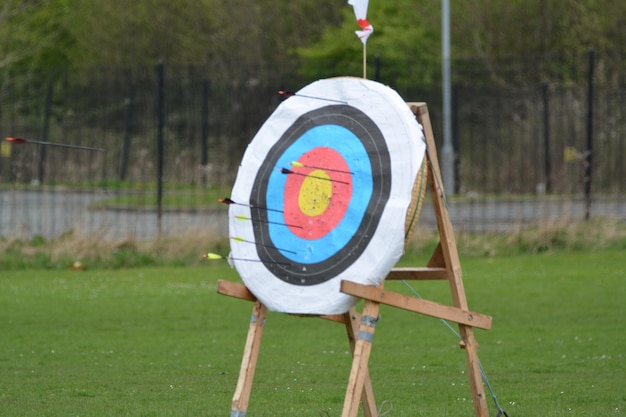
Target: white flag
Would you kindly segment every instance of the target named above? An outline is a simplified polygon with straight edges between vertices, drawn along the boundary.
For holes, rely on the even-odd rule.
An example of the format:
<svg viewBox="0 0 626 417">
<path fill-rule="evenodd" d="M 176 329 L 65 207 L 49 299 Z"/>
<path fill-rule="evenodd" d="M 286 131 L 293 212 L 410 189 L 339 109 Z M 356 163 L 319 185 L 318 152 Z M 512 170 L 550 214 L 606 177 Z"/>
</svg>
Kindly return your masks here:
<svg viewBox="0 0 626 417">
<path fill-rule="evenodd" d="M 362 30 L 354 31 L 364 45 L 366 43 L 368 38 L 374 30 L 372 25 L 367 21 L 367 16 L 368 0 L 348 0 L 348 4 L 353 6 L 358 25 L 360 26 Z"/>
</svg>

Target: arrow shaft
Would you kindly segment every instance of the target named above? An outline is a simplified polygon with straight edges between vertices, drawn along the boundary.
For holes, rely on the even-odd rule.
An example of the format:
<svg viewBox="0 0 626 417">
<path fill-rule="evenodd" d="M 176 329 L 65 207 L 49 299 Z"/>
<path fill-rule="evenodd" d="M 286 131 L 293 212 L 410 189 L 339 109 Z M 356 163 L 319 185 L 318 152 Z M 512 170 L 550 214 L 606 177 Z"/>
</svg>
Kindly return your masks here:
<svg viewBox="0 0 626 417">
<path fill-rule="evenodd" d="M 278 209 L 274 209 L 270 208 L 257 206 L 249 204 L 240 203 L 236 202 L 229 198 L 221 198 L 217 201 L 228 205 L 232 204 L 250 208 L 253 208 L 261 210 L 283 213 L 283 211 Z"/>
<path fill-rule="evenodd" d="M 321 180 L 333 182 L 349 185 L 349 182 L 348 182 L 337 180 L 330 178 L 326 178 L 297 172 L 285 169 L 284 169 L 280 171 L 284 174 L 292 174 Z"/>
<path fill-rule="evenodd" d="M 48 142 L 40 141 L 35 141 L 29 140 L 24 143 L 30 143 L 44 145 L 49 146 L 53 146 L 66 148 L 77 149 L 83 150 L 96 151 L 100 152 L 104 150 L 103 148 L 90 147 L 77 145 L 73 145 L 57 143 Z"/>
<path fill-rule="evenodd" d="M 241 206 L 262 210 L 275 212 L 282 213 L 284 212 L 282 210 L 269 208 L 252 205 L 249 205 L 241 203 L 233 203 Z"/>
<path fill-rule="evenodd" d="M 303 227 L 298 225 L 293 225 L 280 222 L 259 219 L 256 221 L 258 221 L 262 223 L 273 224 L 290 227 L 301 228 Z M 234 217 L 239 220 L 252 221 L 252 219 L 245 216 L 238 215 Z"/>
<path fill-rule="evenodd" d="M 353 175 L 355 173 L 351 171 L 339 170 L 341 169 L 336 169 L 321 167 L 314 166 L 302 164 L 301 166 L 307 168 L 313 169 L 317 169 L 327 171 L 342 173 L 345 173 Z"/>
<path fill-rule="evenodd" d="M 274 264 L 281 265 L 292 265 L 289 263 L 272 261 L 271 262 L 260 260 L 253 259 L 235 258 L 224 258 L 227 259 L 238 261 L 251 262 L 261 262 Z"/>
<path fill-rule="evenodd" d="M 36 144 L 48 146 L 53 146 L 67 148 L 84 150 L 95 151 L 103 151 L 103 148 L 89 147 L 85 146 L 56 143 L 44 141 L 27 140 L 27 139 L 10 137 L 5 139 L 6 141 L 17 144 L 21 144 L 25 143 L 30 144 Z"/>
<path fill-rule="evenodd" d="M 231 239 L 238 242 L 243 242 L 256 245 L 256 246 L 260 246 L 285 252 L 294 253 L 292 254 L 297 254 L 297 252 L 281 248 L 279 248 L 275 246 L 261 243 L 248 240 L 238 237 L 232 237 Z"/>
<path fill-rule="evenodd" d="M 285 96 L 283 97 L 287 98 L 295 96 L 298 97 L 314 99 L 319 100 L 333 102 L 345 104 L 348 104 L 348 102 L 340 100 L 333 99 L 321 97 L 310 96 L 287 91 L 279 91 L 279 94 Z"/>
</svg>

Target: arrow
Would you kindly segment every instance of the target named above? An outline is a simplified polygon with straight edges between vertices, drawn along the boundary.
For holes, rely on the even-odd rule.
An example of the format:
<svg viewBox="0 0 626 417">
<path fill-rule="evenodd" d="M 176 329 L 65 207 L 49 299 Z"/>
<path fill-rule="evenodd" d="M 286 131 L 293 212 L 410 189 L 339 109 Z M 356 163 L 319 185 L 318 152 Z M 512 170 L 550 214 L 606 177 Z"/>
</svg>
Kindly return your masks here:
<svg viewBox="0 0 626 417">
<path fill-rule="evenodd" d="M 280 90 L 279 89 L 278 94 L 286 98 L 286 99 L 291 97 L 294 96 L 319 100 L 334 102 L 345 104 L 348 104 L 348 102 L 344 101 L 326 98 L 310 96 L 306 95 L 298 94 L 294 92 Z"/>
<path fill-rule="evenodd" d="M 233 260 L 239 261 L 254 262 L 259 262 L 276 264 L 281 265 L 292 265 L 289 263 L 264 261 L 255 259 L 251 259 L 233 258 L 225 257 L 221 255 L 213 253 L 206 253 L 208 254 L 203 254 L 203 258 L 204 258 L 208 260 L 228 260 L 226 261 Z"/>
<path fill-rule="evenodd" d="M 311 175 L 295 172 L 286 168 L 282 168 L 280 173 L 287 174 L 291 174 L 303 176 L 310 178 L 313 178 L 328 181 L 346 184 L 347 185 L 349 185 L 349 182 L 342 181 L 333 179 L 331 178 L 327 178 Z"/>
<path fill-rule="evenodd" d="M 83 150 L 96 151 L 100 152 L 105 150 L 103 148 L 99 148 L 83 146 L 65 144 L 40 141 L 29 140 L 22 138 L 8 137 L 4 140 L 16 144 L 37 144 L 42 145 L 53 146 Z"/>
<path fill-rule="evenodd" d="M 308 165 L 306 165 L 297 161 L 292 161 L 291 160 L 290 165 L 294 167 L 302 167 L 321 170 L 328 171 L 343 173 L 348 173 L 352 175 L 354 174 L 354 172 L 336 169 L 327 168 Z"/>
<path fill-rule="evenodd" d="M 258 221 L 264 223 L 280 225 L 285 226 L 298 228 L 302 228 L 302 226 L 288 224 L 279 222 L 269 221 L 259 219 Z M 241 220 L 252 221 L 252 219 L 248 217 L 241 215 L 238 215 L 234 216 L 236 219 Z"/>
<path fill-rule="evenodd" d="M 232 236 L 229 238 L 237 242 L 243 242 L 258 245 L 256 246 L 261 246 L 286 252 L 297 254 L 297 252 L 280 248 L 276 247 L 276 246 L 264 244 L 244 239 L 240 237 L 234 237 Z"/>
<path fill-rule="evenodd" d="M 239 203 L 238 203 L 227 197 L 223 198 L 219 198 L 217 202 L 223 203 L 228 205 L 235 204 L 233 205 L 238 205 L 250 208 L 255 208 L 263 210 L 276 212 L 283 213 L 283 211 L 281 210 L 262 207 L 247 204 Z"/>
</svg>

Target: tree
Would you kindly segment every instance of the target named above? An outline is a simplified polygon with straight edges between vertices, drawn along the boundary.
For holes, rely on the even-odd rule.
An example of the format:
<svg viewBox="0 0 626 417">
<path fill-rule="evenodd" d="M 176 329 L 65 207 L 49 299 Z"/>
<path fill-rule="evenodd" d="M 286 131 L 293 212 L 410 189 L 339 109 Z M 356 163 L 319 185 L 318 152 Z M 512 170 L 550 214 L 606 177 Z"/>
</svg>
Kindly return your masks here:
<svg viewBox="0 0 626 417">
<path fill-rule="evenodd" d="M 432 85 L 440 79 L 440 16 L 437 2 L 422 1 L 419 7 L 414 0 L 398 0 L 393 2 L 385 1 L 373 1 L 369 3 L 368 20 L 374 27 L 374 33 L 367 41 L 367 49 L 369 72 L 371 79 L 374 59 L 380 59 L 381 67 L 381 81 L 399 87 L 414 84 L 426 86 Z M 302 60 L 301 72 L 305 77 L 313 79 L 321 77 L 344 75 L 360 76 L 362 72 L 362 45 L 354 33 L 358 27 L 351 7 L 346 2 L 342 11 L 343 21 L 341 25 L 329 28 L 324 34 L 321 40 L 307 47 L 299 48 L 298 53 Z"/>
<path fill-rule="evenodd" d="M 130 66 L 153 65 L 161 59 L 170 65 L 202 64 L 213 79 L 238 83 L 254 83 L 289 79 L 296 72 L 308 79 L 340 75 L 362 75 L 362 46 L 353 33 L 358 28 L 351 8 L 345 0 L 66 0 L 4 0 L 0 5 L 0 67 L 83 66 L 91 65 Z M 466 0 L 451 2 L 453 68 L 456 81 L 476 82 L 482 79 L 504 82 L 575 80 L 581 77 L 583 65 L 572 65 L 590 48 L 597 50 L 598 65 L 613 66 L 613 74 L 620 74 L 625 60 L 626 28 L 622 21 L 626 11 L 626 2 L 617 0 Z M 374 76 L 374 60 L 381 63 L 380 81 L 396 86 L 436 86 L 440 81 L 441 43 L 440 0 L 370 0 L 368 19 L 376 29 L 366 45 L 370 78 Z"/>
<path fill-rule="evenodd" d="M 526 82 L 573 81 L 585 76 L 585 54 L 591 48 L 596 49 L 599 65 L 614 66 L 613 74 L 620 74 L 625 59 L 626 27 L 623 23 L 623 17 L 626 13 L 626 2 L 614 0 L 466 0 L 451 2 L 451 40 L 454 76 L 456 82 L 476 83 L 485 82 L 515 83 Z M 441 2 L 429 0 L 372 0 L 369 4 L 368 20 L 376 30 L 367 43 L 369 68 L 373 66 L 374 57 L 379 56 L 382 64 L 381 81 L 396 86 L 435 86 L 440 82 L 441 44 Z M 308 78 L 361 74 L 361 46 L 352 33 L 357 28 L 351 8 L 346 3 L 342 15 L 342 24 L 327 29 L 320 41 L 298 49 L 302 62 L 301 72 Z"/>
<path fill-rule="evenodd" d="M 137 0 L 130 2 L 123 0 L 96 0 L 88 1 L 75 0 L 79 18 L 74 21 L 74 27 L 79 46 L 73 60 L 75 64 L 147 65 L 162 60 L 169 64 L 195 64 L 206 65 L 213 79 L 246 80 L 252 82 L 285 76 L 292 70 L 291 53 L 292 49 L 318 37 L 329 24 L 336 22 L 338 13 L 331 0 L 303 0 L 299 2 L 268 0 Z"/>
<path fill-rule="evenodd" d="M 23 66 L 35 67 L 42 66 L 64 66 L 69 64 L 69 56 L 75 44 L 75 40 L 72 35 L 69 26 L 71 11 L 67 0 L 51 0 L 44 2 L 36 0 L 4 0 L 0 9 L 0 68 Z"/>
<path fill-rule="evenodd" d="M 594 48 L 601 60 L 615 60 L 617 55 L 623 56 L 626 34 L 623 23 L 623 17 L 626 13 L 626 3 L 622 1 L 606 0 L 468 0 L 453 4 L 453 40 L 454 56 L 461 59 L 459 65 L 469 70 L 469 66 L 482 70 L 482 77 L 501 82 L 528 82 L 575 81 L 585 76 L 586 67 L 583 60 L 588 50 Z M 473 76 L 476 82 L 476 71 Z"/>
</svg>

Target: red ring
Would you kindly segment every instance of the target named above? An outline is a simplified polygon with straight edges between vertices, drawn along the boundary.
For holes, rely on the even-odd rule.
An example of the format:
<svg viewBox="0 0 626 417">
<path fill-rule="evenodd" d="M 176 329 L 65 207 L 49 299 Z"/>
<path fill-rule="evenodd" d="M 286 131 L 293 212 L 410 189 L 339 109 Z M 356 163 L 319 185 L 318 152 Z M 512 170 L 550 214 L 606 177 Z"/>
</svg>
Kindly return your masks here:
<svg viewBox="0 0 626 417">
<path fill-rule="evenodd" d="M 300 238 L 310 240 L 322 238 L 335 228 L 342 220 L 347 210 L 352 194 L 352 175 L 345 160 L 336 150 L 326 147 L 317 147 L 303 154 L 297 162 L 303 165 L 290 167 L 294 174 L 288 174 L 284 190 L 284 213 L 285 223 L 290 225 L 290 231 Z M 299 197 L 304 182 L 312 172 L 317 170 L 324 171 L 332 183 L 332 192 L 328 206 L 320 215 L 311 216 L 302 212 L 299 202 Z"/>
</svg>

